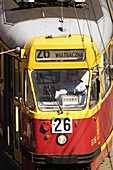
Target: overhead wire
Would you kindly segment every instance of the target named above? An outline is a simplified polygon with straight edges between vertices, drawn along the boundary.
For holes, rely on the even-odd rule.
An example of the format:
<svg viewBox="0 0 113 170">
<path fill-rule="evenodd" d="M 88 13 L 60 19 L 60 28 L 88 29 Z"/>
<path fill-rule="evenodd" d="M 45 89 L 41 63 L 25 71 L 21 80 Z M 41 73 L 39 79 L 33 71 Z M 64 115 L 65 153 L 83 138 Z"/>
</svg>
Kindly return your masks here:
<svg viewBox="0 0 113 170">
<path fill-rule="evenodd" d="M 77 18 L 77 22 L 79 31 L 80 33 L 81 39 L 83 46 L 85 52 L 84 38 L 84 34 L 83 36 L 80 25 L 78 16 L 77 11 L 74 0 L 73 1 L 72 0 L 73 4 L 75 14 L 75 18 Z M 88 61 L 87 56 L 86 54 L 86 58 L 88 69 L 89 70 L 90 70 Z"/>
</svg>

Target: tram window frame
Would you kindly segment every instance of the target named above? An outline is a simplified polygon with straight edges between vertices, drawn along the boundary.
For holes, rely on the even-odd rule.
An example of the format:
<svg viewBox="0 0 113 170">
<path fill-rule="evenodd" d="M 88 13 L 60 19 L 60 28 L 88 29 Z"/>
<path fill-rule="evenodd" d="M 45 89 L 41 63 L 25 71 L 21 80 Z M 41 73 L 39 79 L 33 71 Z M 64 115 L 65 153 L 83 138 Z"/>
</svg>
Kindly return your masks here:
<svg viewBox="0 0 113 170">
<path fill-rule="evenodd" d="M 29 77 L 27 69 L 25 69 L 24 72 L 24 100 L 25 106 L 32 110 L 34 110 L 35 106 L 33 95 L 32 91 Z M 27 96 L 30 96 L 31 100 L 28 100 L 29 97 Z"/>
<path fill-rule="evenodd" d="M 110 72 L 110 68 L 108 67 L 110 63 L 110 57 L 111 53 L 110 52 L 111 46 L 109 46 L 106 51 L 103 55 L 103 64 L 101 72 L 101 92 L 102 100 L 108 91 L 111 85 L 111 79 Z"/>
</svg>

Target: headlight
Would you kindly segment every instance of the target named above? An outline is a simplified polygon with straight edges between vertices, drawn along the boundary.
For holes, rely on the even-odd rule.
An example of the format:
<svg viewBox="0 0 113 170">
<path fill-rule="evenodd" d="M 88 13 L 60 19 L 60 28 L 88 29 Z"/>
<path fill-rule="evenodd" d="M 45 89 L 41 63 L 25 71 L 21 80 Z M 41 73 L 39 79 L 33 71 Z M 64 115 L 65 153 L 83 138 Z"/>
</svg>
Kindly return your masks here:
<svg viewBox="0 0 113 170">
<path fill-rule="evenodd" d="M 67 143 L 68 139 L 67 135 L 63 134 L 61 134 L 57 136 L 56 141 L 59 145 L 65 145 Z"/>
</svg>

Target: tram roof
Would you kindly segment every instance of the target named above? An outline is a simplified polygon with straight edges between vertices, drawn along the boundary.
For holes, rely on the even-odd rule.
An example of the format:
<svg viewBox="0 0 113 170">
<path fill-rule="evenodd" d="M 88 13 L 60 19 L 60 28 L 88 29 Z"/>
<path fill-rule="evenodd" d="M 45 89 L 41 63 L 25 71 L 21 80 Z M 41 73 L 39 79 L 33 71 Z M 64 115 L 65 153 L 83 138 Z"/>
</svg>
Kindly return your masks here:
<svg viewBox="0 0 113 170">
<path fill-rule="evenodd" d="M 21 0 L 4 0 L 5 4 L 4 5 L 5 12 L 6 14 L 6 18 L 7 22 L 14 23 L 15 23 L 31 19 L 43 18 L 42 16 L 42 12 L 44 12 L 45 18 L 61 18 L 61 8 L 59 4 L 60 3 L 54 4 L 54 0 L 52 4 L 51 2 L 51 7 L 49 3 L 45 3 L 43 2 L 48 2 L 48 0 L 40 0 L 38 1 L 40 2 L 42 1 L 43 3 L 37 3 L 34 7 L 30 8 L 21 8 Z M 90 20 L 94 20 L 92 21 L 98 20 L 103 16 L 101 7 L 99 1 L 100 0 L 93 0 L 93 10 L 92 7 L 91 0 L 86 0 L 85 9 L 86 9 L 87 19 Z M 70 6 L 66 7 L 65 5 L 63 8 L 63 15 L 64 19 L 67 18 L 74 18 L 74 19 L 78 17 L 80 19 L 86 19 L 84 12 L 84 10 L 82 7 L 78 7 L 76 8 L 77 12 L 77 16 L 76 17 L 75 10 L 72 3 L 71 2 Z M 94 13 L 95 11 L 96 18 L 95 18 Z M 94 12 L 93 11 L 94 8 Z"/>
<path fill-rule="evenodd" d="M 107 7 L 106 0 L 86 0 L 86 4 L 85 8 L 80 7 L 76 7 L 76 11 L 71 5 L 68 7 L 58 7 L 54 5 L 50 6 L 44 3 L 40 5 L 33 8 L 20 8 L 20 1 L 22 0 L 0 0 L 0 37 L 5 44 L 10 48 L 14 48 L 18 47 L 23 48 L 26 43 L 31 39 L 35 37 L 42 36 L 59 36 L 73 34 L 83 34 L 92 38 L 95 42 L 97 46 L 99 55 L 102 51 L 108 44 L 112 36 L 112 26 L 113 26 L 111 18 Z M 59 29 L 63 26 L 64 30 L 63 31 Z M 60 22 L 62 18 L 63 16 L 63 22 Z M 44 16 L 45 15 L 44 19 L 42 16 Z M 56 0 L 51 0 L 54 1 Z M 103 43 L 102 41 L 103 38 Z"/>
</svg>

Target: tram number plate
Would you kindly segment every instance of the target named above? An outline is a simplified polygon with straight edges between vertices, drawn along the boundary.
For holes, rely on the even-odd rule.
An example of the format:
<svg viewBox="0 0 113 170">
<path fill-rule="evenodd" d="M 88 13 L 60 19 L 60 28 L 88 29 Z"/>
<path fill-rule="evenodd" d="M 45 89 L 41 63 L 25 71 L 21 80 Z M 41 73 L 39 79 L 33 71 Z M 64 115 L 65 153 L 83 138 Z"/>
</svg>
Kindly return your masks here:
<svg viewBox="0 0 113 170">
<path fill-rule="evenodd" d="M 52 132 L 53 134 L 60 133 L 72 133 L 72 118 L 52 118 Z"/>
</svg>

